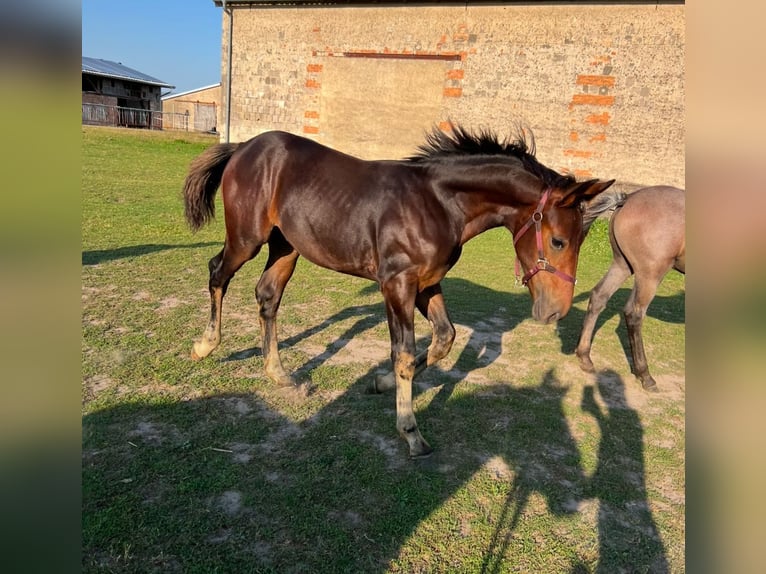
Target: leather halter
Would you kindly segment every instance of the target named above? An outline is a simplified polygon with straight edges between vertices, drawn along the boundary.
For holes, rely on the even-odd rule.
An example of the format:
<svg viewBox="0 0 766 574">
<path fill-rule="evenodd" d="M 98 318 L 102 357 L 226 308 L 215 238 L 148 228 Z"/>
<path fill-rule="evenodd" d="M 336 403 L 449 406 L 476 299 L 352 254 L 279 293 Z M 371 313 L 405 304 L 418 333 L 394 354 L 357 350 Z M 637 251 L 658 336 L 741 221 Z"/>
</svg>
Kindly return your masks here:
<svg viewBox="0 0 766 574">
<path fill-rule="evenodd" d="M 536 209 L 528 221 L 526 222 L 515 236 L 513 241 L 515 249 L 517 243 L 521 238 L 530 228 L 534 222 L 538 254 L 538 258 L 534 267 L 527 271 L 521 280 L 522 285 L 526 286 L 530 279 L 539 272 L 544 270 L 554 274 L 566 281 L 576 284 L 576 279 L 552 266 L 545 256 L 543 248 L 541 225 L 543 217 L 543 210 L 551 192 L 551 188 L 547 188 L 544 192 Z M 517 255 L 515 263 L 515 267 L 516 279 L 519 280 L 519 260 Z"/>
</svg>

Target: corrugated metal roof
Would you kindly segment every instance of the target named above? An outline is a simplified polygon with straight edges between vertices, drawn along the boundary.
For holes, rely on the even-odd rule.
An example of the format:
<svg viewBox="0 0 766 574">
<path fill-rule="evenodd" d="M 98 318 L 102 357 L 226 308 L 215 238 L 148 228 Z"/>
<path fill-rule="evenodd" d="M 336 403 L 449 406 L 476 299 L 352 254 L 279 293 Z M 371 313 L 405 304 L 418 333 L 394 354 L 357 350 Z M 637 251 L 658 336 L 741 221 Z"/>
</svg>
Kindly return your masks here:
<svg viewBox="0 0 766 574">
<path fill-rule="evenodd" d="M 82 56 L 82 72 L 104 77 L 128 80 L 150 85 L 154 85 L 169 88 L 175 88 L 175 86 L 164 82 L 158 79 L 113 61 Z"/>
</svg>

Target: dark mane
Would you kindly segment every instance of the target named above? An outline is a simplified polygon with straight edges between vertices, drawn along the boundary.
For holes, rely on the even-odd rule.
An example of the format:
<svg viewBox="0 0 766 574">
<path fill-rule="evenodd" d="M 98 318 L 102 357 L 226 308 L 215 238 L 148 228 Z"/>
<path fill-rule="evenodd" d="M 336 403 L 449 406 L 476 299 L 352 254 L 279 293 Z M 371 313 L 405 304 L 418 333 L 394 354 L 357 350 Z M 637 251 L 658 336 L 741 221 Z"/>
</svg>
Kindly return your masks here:
<svg viewBox="0 0 766 574">
<path fill-rule="evenodd" d="M 434 161 L 442 161 L 464 156 L 507 156 L 517 158 L 527 171 L 540 178 L 546 186 L 567 187 L 576 181 L 573 176 L 560 174 L 536 160 L 534 137 L 531 130 L 518 128 L 514 137 L 501 140 L 491 130 L 482 128 L 477 132 L 472 132 L 457 124 L 450 123 L 451 133 L 435 128 L 426 137 L 426 143 L 418 147 L 418 152 L 407 158 L 408 161 L 420 163 Z M 525 131 L 530 135 L 528 143 Z"/>
</svg>

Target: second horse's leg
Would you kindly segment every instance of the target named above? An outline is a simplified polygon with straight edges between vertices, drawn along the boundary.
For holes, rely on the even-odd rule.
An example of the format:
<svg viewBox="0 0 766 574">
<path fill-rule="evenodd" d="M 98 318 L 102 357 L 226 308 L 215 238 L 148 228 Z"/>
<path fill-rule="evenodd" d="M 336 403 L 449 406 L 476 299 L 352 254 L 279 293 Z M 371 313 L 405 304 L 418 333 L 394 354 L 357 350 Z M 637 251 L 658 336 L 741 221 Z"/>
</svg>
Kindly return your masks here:
<svg viewBox="0 0 766 574">
<path fill-rule="evenodd" d="M 263 350 L 265 371 L 268 377 L 280 386 L 295 385 L 290 376 L 285 372 L 279 356 L 276 317 L 285 286 L 293 274 L 299 254 L 294 249 L 284 238 L 279 230 L 274 229 L 269 240 L 269 254 L 266 266 L 256 286 L 256 297 L 263 340 Z"/>
<path fill-rule="evenodd" d="M 584 320 L 578 345 L 575 352 L 579 360 L 580 367 L 587 372 L 594 372 L 595 370 L 590 354 L 595 325 L 600 314 L 613 294 L 631 274 L 630 268 L 621 256 L 616 256 L 605 275 L 594 288 L 589 299 L 587 310 Z"/>
<path fill-rule="evenodd" d="M 640 381 L 644 389 L 650 391 L 657 391 L 657 384 L 649 371 L 642 336 L 642 325 L 648 306 L 655 296 L 658 282 L 646 279 L 636 275 L 635 284 L 627 302 L 624 311 L 632 357 L 632 372 Z"/>
</svg>

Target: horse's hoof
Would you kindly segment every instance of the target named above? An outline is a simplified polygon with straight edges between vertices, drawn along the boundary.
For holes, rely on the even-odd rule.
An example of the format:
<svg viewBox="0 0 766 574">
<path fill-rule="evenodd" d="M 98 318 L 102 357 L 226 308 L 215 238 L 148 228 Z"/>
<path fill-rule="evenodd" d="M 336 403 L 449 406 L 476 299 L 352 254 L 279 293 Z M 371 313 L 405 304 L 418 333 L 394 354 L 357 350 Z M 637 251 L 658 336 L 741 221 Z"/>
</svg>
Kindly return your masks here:
<svg viewBox="0 0 766 574">
<path fill-rule="evenodd" d="M 384 390 L 386 390 L 386 375 L 375 375 L 367 386 L 365 391 L 369 394 L 383 394 Z"/>
<path fill-rule="evenodd" d="M 642 385 L 643 389 L 647 392 L 654 393 L 658 393 L 659 389 L 657 383 L 652 378 L 651 380 L 644 382 L 642 382 Z"/>
<path fill-rule="evenodd" d="M 417 452 L 410 451 L 409 458 L 412 460 L 420 460 L 425 459 L 429 457 L 433 454 L 433 449 L 429 444 L 424 444 Z"/>
<path fill-rule="evenodd" d="M 315 386 L 309 381 L 299 383 L 291 379 L 291 383 L 279 383 L 275 391 L 277 393 L 283 396 L 295 398 L 306 398 L 315 392 Z"/>
<path fill-rule="evenodd" d="M 283 388 L 298 388 L 299 386 L 293 378 L 289 376 L 280 377 L 274 381 L 278 387 Z"/>
<path fill-rule="evenodd" d="M 433 452 L 433 448 L 429 445 L 416 428 L 409 433 L 403 433 L 403 437 L 407 441 L 409 448 L 409 459 L 422 459 L 430 456 Z"/>
<path fill-rule="evenodd" d="M 374 376 L 372 383 L 368 387 L 370 392 L 374 394 L 380 394 L 396 388 L 396 380 L 393 372 L 389 372 L 381 375 L 379 374 Z"/>
<path fill-rule="evenodd" d="M 266 373 L 269 378 L 277 387 L 282 388 L 298 388 L 300 385 L 289 375 L 283 372 L 279 373 L 270 373 Z"/>
<path fill-rule="evenodd" d="M 191 354 L 191 358 L 196 361 L 206 357 L 217 347 L 209 344 L 203 340 L 204 341 L 200 341 L 194 342 Z"/>
</svg>

